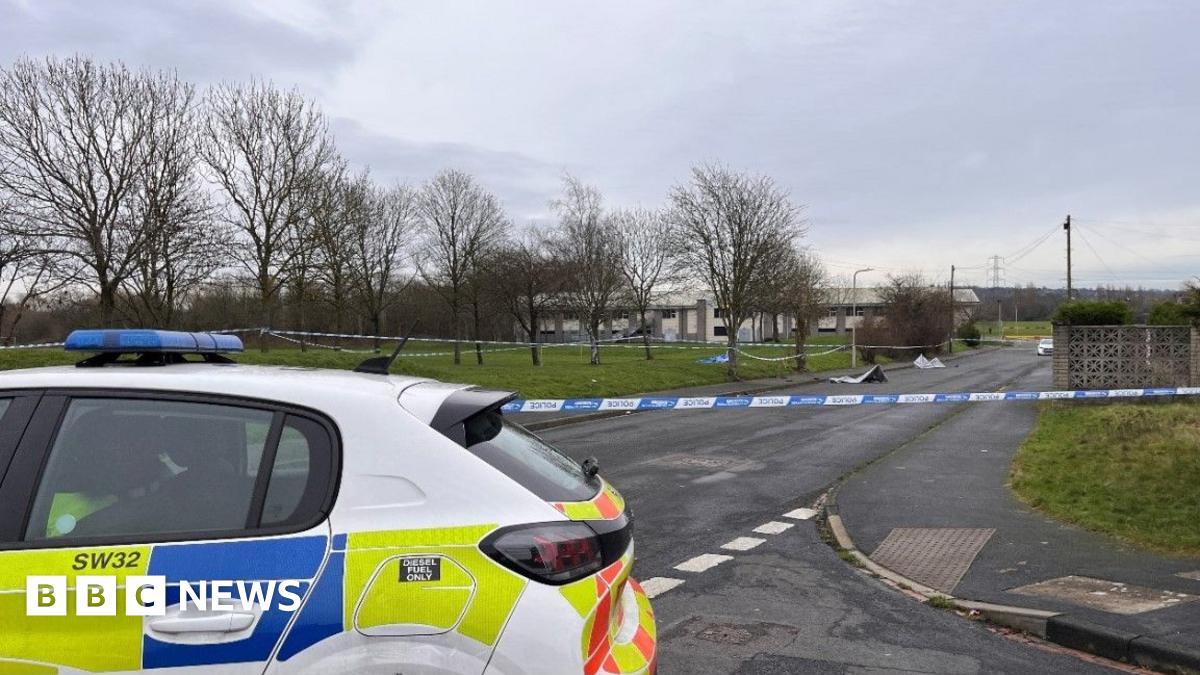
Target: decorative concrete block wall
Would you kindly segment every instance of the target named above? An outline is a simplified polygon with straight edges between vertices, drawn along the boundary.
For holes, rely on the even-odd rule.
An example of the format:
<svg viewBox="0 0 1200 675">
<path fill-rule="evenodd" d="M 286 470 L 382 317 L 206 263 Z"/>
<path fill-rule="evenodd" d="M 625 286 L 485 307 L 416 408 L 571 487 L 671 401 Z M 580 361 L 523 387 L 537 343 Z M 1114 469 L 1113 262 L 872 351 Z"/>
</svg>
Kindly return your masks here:
<svg viewBox="0 0 1200 675">
<path fill-rule="evenodd" d="M 1190 386 L 1200 381 L 1200 339 L 1196 329 L 1183 326 L 1078 326 L 1056 325 L 1054 329 L 1055 348 L 1053 369 L 1054 385 L 1060 389 L 1098 389 Z"/>
<path fill-rule="evenodd" d="M 1066 347 L 1070 340 L 1070 326 L 1055 323 L 1052 329 L 1055 348 L 1052 355 L 1053 384 L 1056 389 L 1063 390 L 1070 389 L 1070 371 L 1068 363 L 1068 351 Z"/>
</svg>

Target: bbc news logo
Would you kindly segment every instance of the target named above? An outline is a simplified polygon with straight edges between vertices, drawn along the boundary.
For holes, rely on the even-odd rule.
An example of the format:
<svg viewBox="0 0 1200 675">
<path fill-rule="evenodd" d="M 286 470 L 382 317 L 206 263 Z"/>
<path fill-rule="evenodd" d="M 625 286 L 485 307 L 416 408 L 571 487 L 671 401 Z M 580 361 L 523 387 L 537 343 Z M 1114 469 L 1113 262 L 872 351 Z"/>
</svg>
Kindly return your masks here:
<svg viewBox="0 0 1200 675">
<path fill-rule="evenodd" d="M 164 616 L 168 610 L 166 576 L 126 576 L 120 585 L 116 576 L 81 576 L 74 577 L 74 607 L 70 608 L 67 576 L 28 576 L 26 588 L 26 616 L 67 616 L 72 608 L 75 616 L 117 616 L 118 598 L 124 595 L 124 616 Z M 301 605 L 300 580 L 266 581 L 247 581 L 215 580 L 195 582 L 182 581 L 178 582 L 180 611 L 192 609 L 200 611 L 250 611 L 257 606 L 267 610 L 273 608 L 286 612 L 295 612 Z"/>
</svg>

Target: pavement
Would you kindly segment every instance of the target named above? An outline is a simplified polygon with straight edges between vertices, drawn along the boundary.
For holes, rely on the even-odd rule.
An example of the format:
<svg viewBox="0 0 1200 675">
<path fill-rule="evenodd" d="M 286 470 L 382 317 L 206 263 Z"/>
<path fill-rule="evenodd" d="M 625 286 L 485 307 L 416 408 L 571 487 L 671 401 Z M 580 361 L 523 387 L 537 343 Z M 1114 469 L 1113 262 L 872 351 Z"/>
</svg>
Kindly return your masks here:
<svg viewBox="0 0 1200 675">
<path fill-rule="evenodd" d="M 907 552 L 897 548 L 909 528 L 928 529 L 942 539 L 949 528 L 992 532 L 959 581 L 942 582 L 934 587 L 956 597 L 1064 613 L 1050 624 L 1093 631 L 1097 649 L 1116 657 L 1140 642 L 1175 651 L 1176 667 L 1200 668 L 1200 558 L 1167 557 L 1141 551 L 1112 538 L 1056 521 L 1020 503 L 1007 486 L 1011 460 L 1036 421 L 1036 403 L 1016 403 L 1000 405 L 977 404 L 965 406 L 926 434 L 849 477 L 836 493 L 836 509 L 856 546 L 879 564 L 918 581 L 938 578 L 930 563 L 955 557 L 953 550 L 930 555 L 931 543 Z M 1044 363 L 1007 384 L 1014 390 L 1050 390 L 1050 367 Z"/>
<path fill-rule="evenodd" d="M 824 673 L 909 672 L 948 673 L 1112 672 L 1107 664 L 1035 641 L 1017 640 L 1001 631 L 916 601 L 844 562 L 822 538 L 808 508 L 837 481 L 915 442 L 963 412 L 970 404 L 911 405 L 650 412 L 587 421 L 545 430 L 540 434 L 575 458 L 598 457 L 602 474 L 621 490 L 634 515 L 637 559 L 634 573 L 653 594 L 659 628 L 661 673 Z M 927 393 L 939 391 L 989 391 L 1049 366 L 1026 349 L 993 349 L 954 361 L 941 370 L 895 369 L 889 383 L 864 385 L 789 384 L 779 393 Z M 987 422 L 978 433 L 994 428 Z"/>
</svg>

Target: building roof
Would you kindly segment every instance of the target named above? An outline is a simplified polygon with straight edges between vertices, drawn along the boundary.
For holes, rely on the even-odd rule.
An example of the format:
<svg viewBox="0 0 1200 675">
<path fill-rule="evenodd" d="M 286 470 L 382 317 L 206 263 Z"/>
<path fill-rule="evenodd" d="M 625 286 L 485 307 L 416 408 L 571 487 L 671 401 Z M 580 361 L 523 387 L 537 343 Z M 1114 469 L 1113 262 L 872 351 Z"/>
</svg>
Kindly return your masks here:
<svg viewBox="0 0 1200 675">
<path fill-rule="evenodd" d="M 884 304 L 879 288 L 864 287 L 855 289 L 847 288 L 834 288 L 827 291 L 828 296 L 827 303 L 833 306 L 849 306 L 854 305 L 865 306 L 880 305 Z M 980 300 L 973 289 L 965 288 L 955 288 L 954 293 L 955 303 L 961 305 L 980 304 Z"/>
</svg>

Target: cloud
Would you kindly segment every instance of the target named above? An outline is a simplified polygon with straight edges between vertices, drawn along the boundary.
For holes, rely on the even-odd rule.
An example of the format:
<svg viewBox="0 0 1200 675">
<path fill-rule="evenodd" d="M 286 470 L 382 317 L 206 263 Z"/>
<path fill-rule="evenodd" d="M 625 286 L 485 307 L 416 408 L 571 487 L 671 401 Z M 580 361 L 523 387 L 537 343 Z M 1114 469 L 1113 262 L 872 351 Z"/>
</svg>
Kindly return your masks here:
<svg viewBox="0 0 1200 675">
<path fill-rule="evenodd" d="M 370 132 L 353 120 L 338 117 L 330 123 L 339 148 L 353 164 L 369 167 L 377 180 L 402 182 L 415 185 L 424 182 L 442 169 L 457 169 L 472 174 L 482 186 L 496 194 L 502 201 L 509 215 L 518 222 L 549 219 L 547 202 L 560 188 L 562 175 L 566 167 L 549 163 L 515 152 L 499 151 L 461 143 L 437 142 L 422 142 Z"/>
<path fill-rule="evenodd" d="M 200 82 L 262 75 L 300 86 L 329 112 L 346 155 L 382 176 L 421 181 L 445 166 L 469 170 L 503 199 L 515 220 L 544 219 L 564 168 L 599 186 L 612 204 L 658 205 L 697 161 L 720 160 L 733 167 L 770 174 L 807 208 L 811 244 L 834 260 L 946 275 L 952 263 L 967 271 L 1036 239 L 1073 212 L 1101 219 L 1133 219 L 1199 212 L 1200 89 L 1191 85 L 1200 66 L 1193 33 L 1200 20 L 1200 4 L 1014 0 L 1006 3 L 790 1 L 641 0 L 526 2 L 514 0 L 379 2 L 259 0 L 198 3 L 117 0 L 81 9 L 62 0 L 0 0 L 0 56 L 77 52 L 171 69 Z M 1113 245 L 1097 235 L 1077 256 L 1081 278 L 1111 276 L 1169 286 L 1191 274 L 1187 257 L 1151 270 L 1139 256 L 1147 242 L 1128 231 L 1112 230 Z M 1061 283 L 1062 241 L 1051 239 L 1008 274 L 1013 282 Z M 1200 242 L 1173 239 L 1171 255 L 1200 252 Z"/>
<path fill-rule="evenodd" d="M 20 57 L 62 56 L 78 53 L 101 59 L 119 59 L 138 66 L 176 69 L 183 77 L 202 83 L 224 80 L 243 80 L 253 76 L 264 76 L 287 82 L 315 86 L 328 81 L 336 69 L 348 63 L 354 53 L 353 39 L 347 33 L 348 17 L 326 12 L 329 21 L 309 27 L 251 3 L 189 2 L 185 0 L 107 0 L 103 3 L 78 3 L 67 0 L 0 0 L 0 58 L 7 62 Z M 313 5 L 313 12 L 321 13 L 320 6 Z"/>
</svg>

